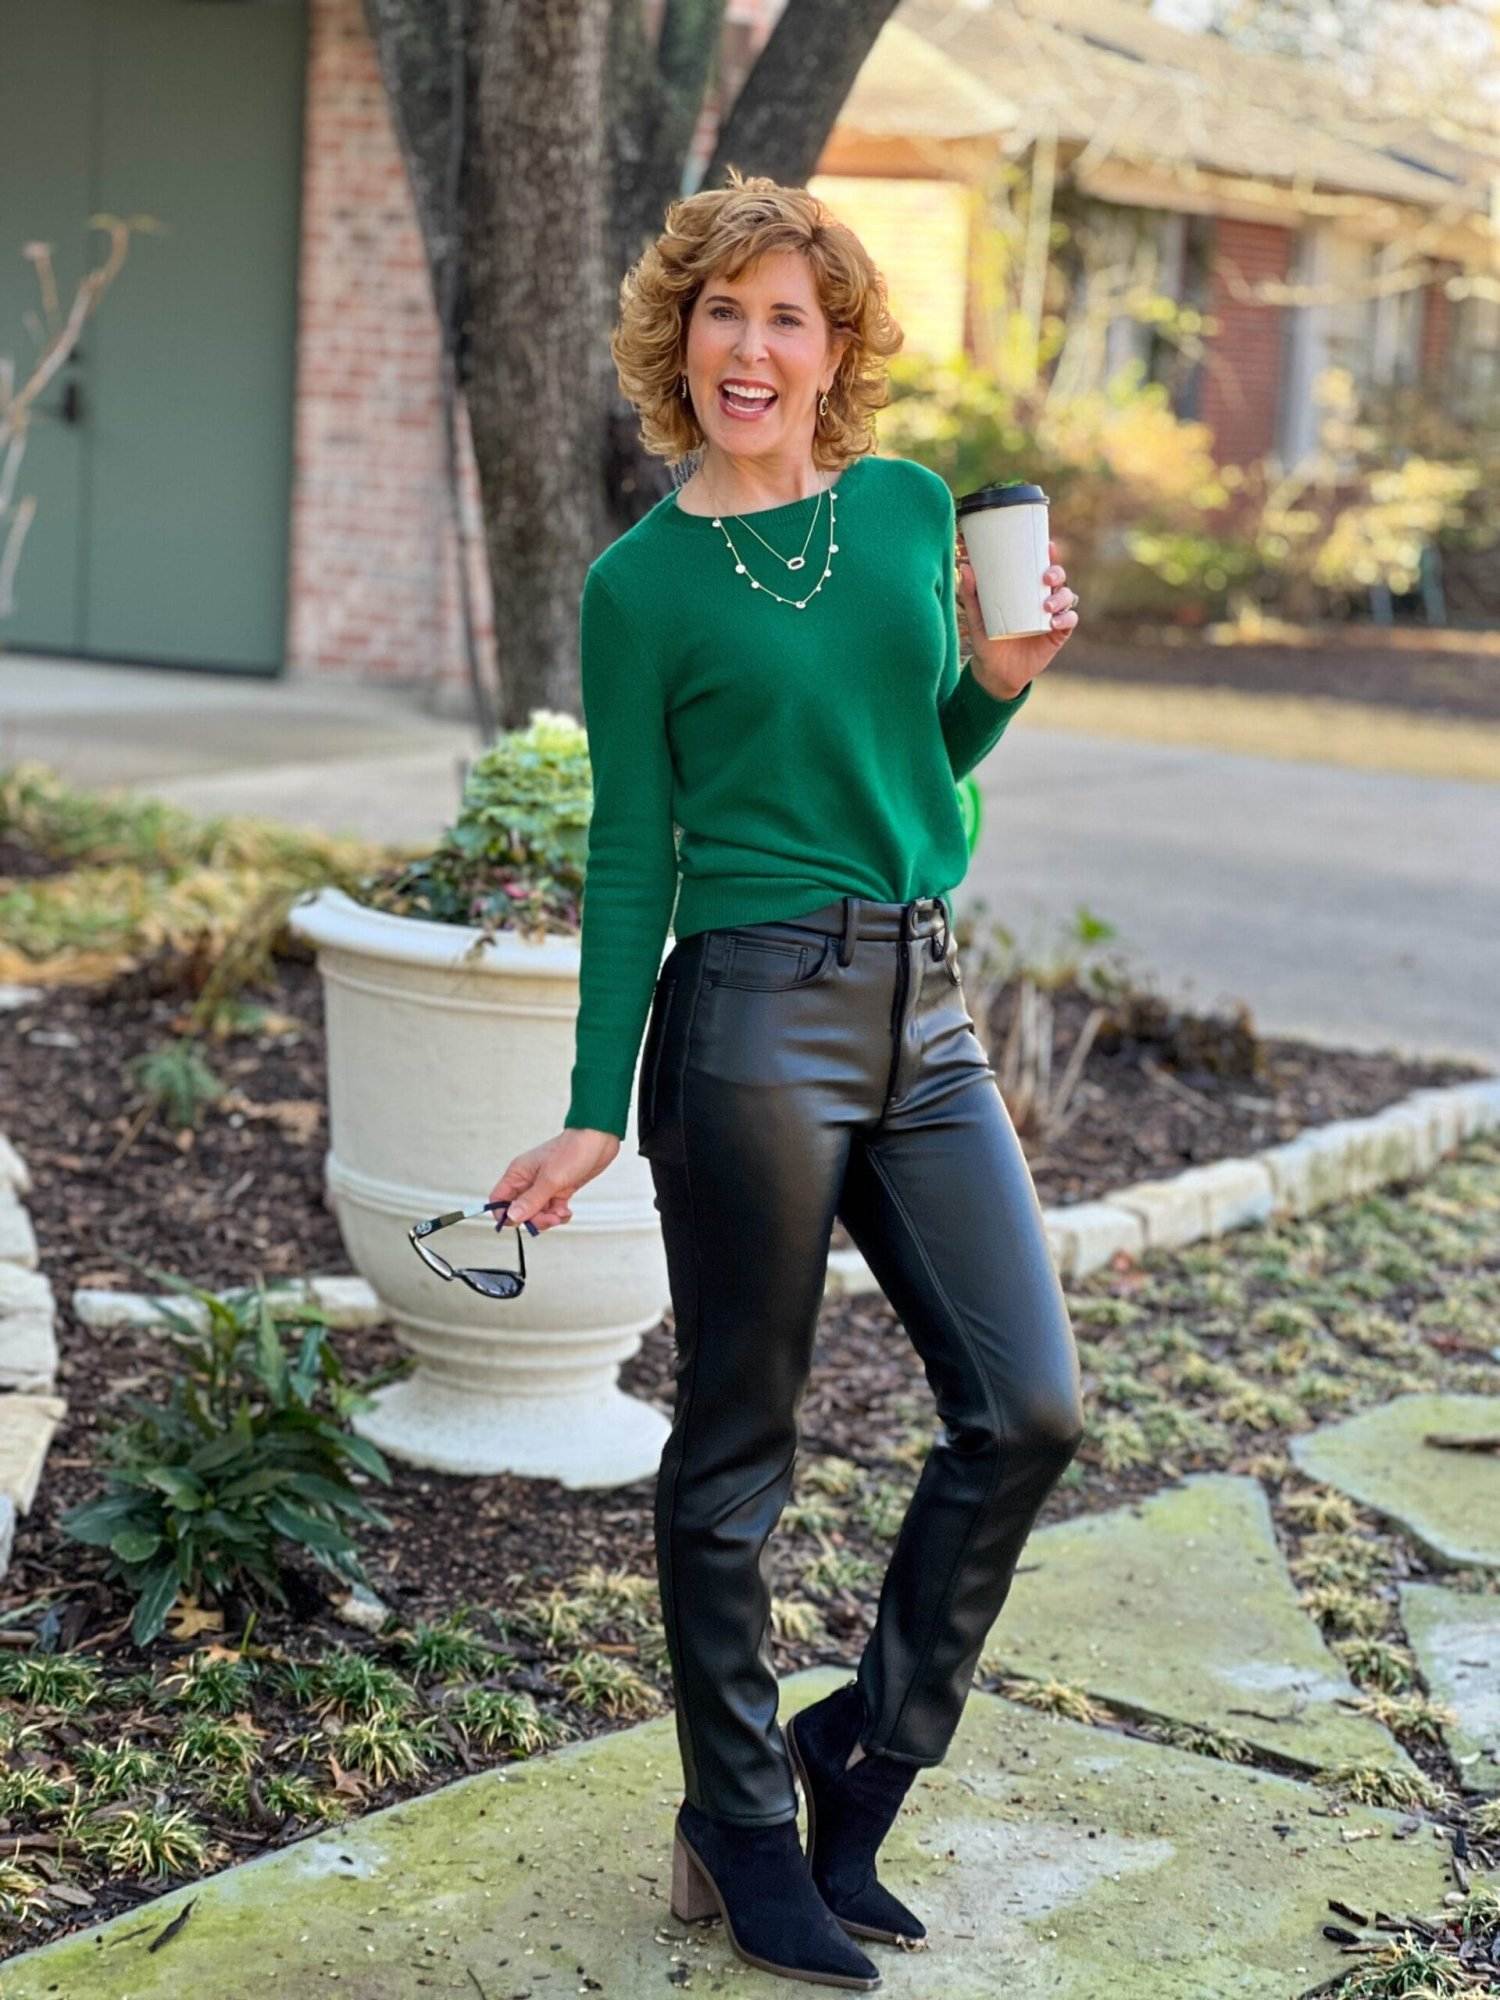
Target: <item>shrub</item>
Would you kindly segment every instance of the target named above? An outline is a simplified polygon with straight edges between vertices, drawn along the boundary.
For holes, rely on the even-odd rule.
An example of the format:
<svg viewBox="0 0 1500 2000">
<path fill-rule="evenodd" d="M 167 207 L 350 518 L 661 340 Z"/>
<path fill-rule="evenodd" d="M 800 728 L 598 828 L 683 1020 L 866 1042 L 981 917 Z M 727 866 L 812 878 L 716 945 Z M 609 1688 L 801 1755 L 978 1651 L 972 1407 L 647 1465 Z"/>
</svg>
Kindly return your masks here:
<svg viewBox="0 0 1500 2000">
<path fill-rule="evenodd" d="M 592 805 L 592 779 L 585 728 L 571 715 L 539 708 L 532 711 L 527 728 L 506 732 L 474 761 L 468 772 L 459 813 L 431 853 L 366 877 L 352 893 L 371 906 L 431 921 L 474 926 L 491 935 L 501 928 L 545 934 L 550 928 L 577 929 Z"/>
<path fill-rule="evenodd" d="M 175 1287 L 196 1297 L 208 1317 L 203 1330 L 169 1307 L 160 1307 L 179 1366 L 164 1406 L 128 1398 L 134 1416 L 110 1435 L 105 1448 L 114 1465 L 103 1496 L 70 1511 L 60 1524 L 73 1539 L 109 1551 L 108 1575 L 121 1579 L 136 1599 L 132 1636 L 142 1645 L 159 1633 L 180 1591 L 217 1599 L 233 1588 L 257 1588 L 286 1603 L 277 1560 L 283 1543 L 306 1549 L 317 1563 L 350 1582 L 368 1583 L 350 1534 L 350 1523 L 390 1524 L 361 1498 L 351 1476 L 358 1471 L 389 1483 L 390 1473 L 378 1449 L 346 1428 L 346 1417 L 368 1400 L 347 1387 L 323 1317 L 312 1306 L 275 1303 L 263 1286 L 223 1298 L 160 1273 Z M 304 1329 L 294 1354 L 288 1354 L 282 1321 L 298 1322 Z"/>
<path fill-rule="evenodd" d="M 998 375 L 964 358 L 938 364 L 913 357 L 892 363 L 892 400 L 880 421 L 882 450 L 917 459 L 942 475 L 956 494 L 993 482 L 1023 477 L 1041 484 L 1050 496 L 1053 524 L 1074 574 L 1088 576 L 1090 601 L 1096 611 L 1132 611 L 1141 592 L 1162 597 L 1161 576 L 1136 545 L 1155 553 L 1158 541 L 1207 532 L 1207 519 L 1229 499 L 1212 456 L 1208 427 L 1174 415 L 1163 385 L 1143 382 L 1138 365 L 1122 370 L 1104 387 L 1070 395 L 1042 383 L 1027 391 L 1008 388 Z"/>
<path fill-rule="evenodd" d="M 0 770 L 0 836 L 31 862 L 16 879 L 0 880 L 0 978 L 39 984 L 88 983 L 129 970 L 144 960 L 162 961 L 196 997 L 192 1026 L 215 1033 L 238 1018 L 237 994 L 246 986 L 269 978 L 271 956 L 291 945 L 284 926 L 289 905 L 308 888 L 332 882 L 346 888 L 399 850 L 243 817 L 196 818 L 161 801 L 72 788 L 43 763 L 25 762 Z"/>
</svg>

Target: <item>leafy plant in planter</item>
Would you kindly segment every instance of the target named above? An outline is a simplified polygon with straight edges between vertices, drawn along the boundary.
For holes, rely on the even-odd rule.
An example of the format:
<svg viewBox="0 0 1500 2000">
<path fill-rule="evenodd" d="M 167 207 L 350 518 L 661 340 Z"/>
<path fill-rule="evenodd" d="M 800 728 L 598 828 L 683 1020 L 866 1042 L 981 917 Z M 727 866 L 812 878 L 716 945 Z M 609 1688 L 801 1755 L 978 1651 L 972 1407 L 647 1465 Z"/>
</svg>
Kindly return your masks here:
<svg viewBox="0 0 1500 2000">
<path fill-rule="evenodd" d="M 273 1301 L 264 1284 L 223 1298 L 164 1273 L 155 1274 L 198 1300 L 207 1321 L 202 1327 L 167 1305 L 158 1306 L 179 1366 L 165 1405 L 127 1398 L 133 1416 L 105 1442 L 113 1466 L 103 1496 L 69 1511 L 60 1524 L 74 1540 L 109 1551 L 108 1576 L 121 1580 L 137 1599 L 131 1633 L 140 1645 L 159 1634 L 180 1591 L 217 1599 L 237 1588 L 257 1589 L 286 1604 L 278 1557 L 282 1543 L 306 1549 L 320 1565 L 352 1583 L 368 1583 L 350 1533 L 351 1523 L 389 1527 L 389 1520 L 361 1498 L 352 1474 L 361 1472 L 389 1484 L 390 1471 L 376 1446 L 347 1429 L 345 1419 L 369 1400 L 346 1384 L 341 1360 L 327 1342 L 327 1320 L 313 1306 Z M 294 1352 L 289 1353 L 282 1322 L 304 1328 Z"/>
<path fill-rule="evenodd" d="M 472 926 L 490 935 L 503 928 L 533 936 L 557 929 L 578 933 L 593 789 L 585 729 L 571 714 L 534 708 L 526 728 L 503 734 L 470 765 L 458 816 L 431 853 L 364 878 L 351 893 L 373 907 L 426 920 Z"/>
</svg>

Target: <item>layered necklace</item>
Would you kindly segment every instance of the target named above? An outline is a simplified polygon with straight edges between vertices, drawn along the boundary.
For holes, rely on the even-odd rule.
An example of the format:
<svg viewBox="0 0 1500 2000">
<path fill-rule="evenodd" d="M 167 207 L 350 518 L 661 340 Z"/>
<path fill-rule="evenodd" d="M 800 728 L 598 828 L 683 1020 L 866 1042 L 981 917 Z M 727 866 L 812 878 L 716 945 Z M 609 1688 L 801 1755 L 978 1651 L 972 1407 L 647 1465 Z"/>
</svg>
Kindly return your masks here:
<svg viewBox="0 0 1500 2000">
<path fill-rule="evenodd" d="M 783 596 L 751 577 L 723 519 L 715 512 L 711 522 L 722 533 L 734 563 L 735 573 L 747 576 L 752 589 L 764 592 L 780 602 L 802 610 L 822 588 L 824 582 L 831 573 L 831 556 L 838 552 L 839 546 L 834 538 L 835 530 L 834 503 L 838 489 L 836 485 L 819 492 L 801 552 L 791 557 L 783 556 L 742 516 L 732 517 L 752 535 L 790 572 L 798 572 L 806 567 L 807 553 L 820 516 L 822 499 L 826 496 L 829 503 L 828 545 L 823 570 L 812 591 L 800 600 Z"/>
</svg>

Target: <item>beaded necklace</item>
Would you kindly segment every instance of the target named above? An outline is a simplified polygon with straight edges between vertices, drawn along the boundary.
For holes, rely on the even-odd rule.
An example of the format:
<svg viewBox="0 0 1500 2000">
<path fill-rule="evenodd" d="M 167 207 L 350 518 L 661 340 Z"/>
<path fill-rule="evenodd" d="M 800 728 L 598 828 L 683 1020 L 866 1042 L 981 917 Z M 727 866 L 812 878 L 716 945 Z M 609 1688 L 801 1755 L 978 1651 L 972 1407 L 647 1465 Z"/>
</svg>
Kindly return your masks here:
<svg viewBox="0 0 1500 2000">
<path fill-rule="evenodd" d="M 831 572 L 831 557 L 840 550 L 834 537 L 836 529 L 834 507 L 837 485 L 820 490 L 801 553 L 789 558 L 781 554 L 742 516 L 732 516 L 791 572 L 805 568 L 807 552 L 821 512 L 821 503 L 825 493 L 829 501 L 829 541 L 823 570 L 812 591 L 800 600 L 782 596 L 749 575 L 748 570 L 721 516 L 716 512 L 712 517 L 712 525 L 719 529 L 734 561 L 735 573 L 748 576 L 751 589 L 763 591 L 779 602 L 803 609 L 820 590 Z"/>
</svg>

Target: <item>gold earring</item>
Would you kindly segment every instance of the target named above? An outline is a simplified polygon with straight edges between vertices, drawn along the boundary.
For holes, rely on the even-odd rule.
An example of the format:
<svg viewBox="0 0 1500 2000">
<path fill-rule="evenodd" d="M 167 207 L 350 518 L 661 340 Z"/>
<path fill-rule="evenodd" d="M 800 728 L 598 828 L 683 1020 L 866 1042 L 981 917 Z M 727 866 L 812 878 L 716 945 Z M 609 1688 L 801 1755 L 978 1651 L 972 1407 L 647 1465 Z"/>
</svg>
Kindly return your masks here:
<svg viewBox="0 0 1500 2000">
<path fill-rule="evenodd" d="M 828 400 L 827 393 L 823 392 L 820 396 L 818 410 L 820 416 L 826 416 L 828 408 Z"/>
</svg>

